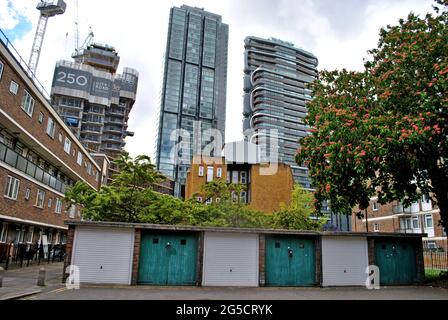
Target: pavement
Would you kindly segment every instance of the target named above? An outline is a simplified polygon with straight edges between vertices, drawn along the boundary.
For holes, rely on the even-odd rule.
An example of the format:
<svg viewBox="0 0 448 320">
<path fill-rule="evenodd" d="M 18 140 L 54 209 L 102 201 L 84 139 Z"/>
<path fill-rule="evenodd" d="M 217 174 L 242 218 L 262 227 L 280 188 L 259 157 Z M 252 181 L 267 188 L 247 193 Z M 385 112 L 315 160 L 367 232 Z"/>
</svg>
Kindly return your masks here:
<svg viewBox="0 0 448 320">
<path fill-rule="evenodd" d="M 28 300 L 448 300 L 448 289 L 421 286 L 409 287 L 385 287 L 378 290 L 369 290 L 365 288 L 344 287 L 334 288 L 239 288 L 193 287 L 169 287 L 147 286 L 107 286 L 81 285 L 80 290 L 69 290 L 64 287 L 24 298 Z"/>
<path fill-rule="evenodd" d="M 378 290 L 370 290 L 360 287 L 339 287 L 321 288 L 317 287 L 299 288 L 269 288 L 265 287 L 255 288 L 213 287 L 172 287 L 150 286 L 122 286 L 100 285 L 83 285 L 77 290 L 70 290 L 61 282 L 63 263 L 55 263 L 30 266 L 12 270 L 8 270 L 4 272 L 3 286 L 0 290 L 0 300 L 20 299 L 27 300 L 448 300 L 448 289 L 426 286 L 383 287 Z M 44 287 L 36 286 L 40 267 L 46 268 L 46 281 Z"/>
<path fill-rule="evenodd" d="M 17 299 L 37 294 L 51 291 L 65 286 L 61 283 L 62 276 L 63 262 L 59 263 L 54 263 L 50 264 L 44 263 L 40 265 L 33 265 L 26 267 L 9 269 L 4 272 L 3 285 L 0 289 L 0 300 L 8 300 Z M 45 286 L 42 287 L 37 285 L 39 270 L 43 267 L 46 271 L 46 277 Z"/>
</svg>

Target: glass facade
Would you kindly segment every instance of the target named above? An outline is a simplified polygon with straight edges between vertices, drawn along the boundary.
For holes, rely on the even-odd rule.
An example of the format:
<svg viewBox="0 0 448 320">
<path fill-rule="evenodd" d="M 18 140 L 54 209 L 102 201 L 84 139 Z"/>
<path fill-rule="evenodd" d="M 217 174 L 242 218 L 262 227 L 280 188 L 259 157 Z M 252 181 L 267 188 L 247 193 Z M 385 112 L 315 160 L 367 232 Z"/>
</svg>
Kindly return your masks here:
<svg viewBox="0 0 448 320">
<path fill-rule="evenodd" d="M 311 92 L 306 86 L 317 77 L 317 58 L 312 54 L 296 47 L 292 44 L 276 39 L 262 39 L 254 37 L 248 37 L 245 41 L 245 82 L 244 131 L 249 130 L 246 134 L 248 139 L 259 144 L 262 152 L 262 161 L 277 160 L 281 163 L 285 163 L 291 166 L 294 179 L 304 187 L 310 189 L 312 188 L 306 167 L 298 165 L 295 161 L 295 156 L 299 145 L 298 140 L 308 134 L 308 129 L 304 124 L 303 120 L 307 113 L 306 103 L 312 99 Z M 278 146 L 274 146 L 272 140 L 278 140 Z"/>
<path fill-rule="evenodd" d="M 183 5 L 179 8 L 175 7 L 171 9 L 167 44 L 164 80 L 158 130 L 158 137 L 156 153 L 156 164 L 159 171 L 175 180 L 175 196 L 182 196 L 182 185 L 185 185 L 186 176 L 190 166 L 191 157 L 195 154 L 200 152 L 202 147 L 210 143 L 210 137 L 201 138 L 201 133 L 209 129 L 218 129 L 221 134 L 223 143 L 225 135 L 225 106 L 226 102 L 228 26 L 222 22 L 221 16 L 196 8 Z M 173 153 L 178 142 L 177 154 Z M 183 137 L 179 135 L 188 135 Z"/>
</svg>

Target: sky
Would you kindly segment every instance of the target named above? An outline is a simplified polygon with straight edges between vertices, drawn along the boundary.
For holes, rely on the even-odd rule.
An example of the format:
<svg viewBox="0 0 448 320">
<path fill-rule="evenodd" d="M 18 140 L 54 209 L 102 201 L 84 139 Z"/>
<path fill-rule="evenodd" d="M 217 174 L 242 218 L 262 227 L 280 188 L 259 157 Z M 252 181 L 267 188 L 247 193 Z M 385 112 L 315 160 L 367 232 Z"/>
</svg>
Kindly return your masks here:
<svg viewBox="0 0 448 320">
<path fill-rule="evenodd" d="M 94 42 L 112 45 L 117 49 L 121 59 L 118 73 L 125 67 L 136 68 L 140 74 L 137 99 L 130 115 L 128 130 L 135 132 L 135 136 L 126 138 L 126 150 L 133 156 L 144 154 L 153 157 L 157 133 L 158 111 L 160 107 L 160 95 L 163 78 L 163 57 L 165 52 L 170 7 L 184 4 L 201 8 L 222 16 L 223 22 L 229 25 L 226 133 L 225 142 L 242 140 L 243 80 L 244 37 L 255 36 L 265 38 L 274 37 L 290 42 L 316 55 L 319 60 L 318 70 L 348 69 L 353 70 L 362 70 L 363 60 L 368 58 L 367 51 L 377 46 L 379 29 L 389 24 L 397 24 L 400 18 L 405 18 L 411 11 L 422 15 L 432 11 L 433 1 L 429 0 L 222 0 L 125 0 L 66 0 L 67 8 L 65 14 L 49 19 L 37 73 L 37 77 L 50 93 L 55 63 L 60 60 L 70 60 L 75 48 L 75 21 L 78 20 L 80 44 L 87 37 L 90 26 L 95 35 Z M 36 6 L 39 0 L 0 0 L 0 27 L 24 59 L 28 61 L 39 16 Z"/>
</svg>

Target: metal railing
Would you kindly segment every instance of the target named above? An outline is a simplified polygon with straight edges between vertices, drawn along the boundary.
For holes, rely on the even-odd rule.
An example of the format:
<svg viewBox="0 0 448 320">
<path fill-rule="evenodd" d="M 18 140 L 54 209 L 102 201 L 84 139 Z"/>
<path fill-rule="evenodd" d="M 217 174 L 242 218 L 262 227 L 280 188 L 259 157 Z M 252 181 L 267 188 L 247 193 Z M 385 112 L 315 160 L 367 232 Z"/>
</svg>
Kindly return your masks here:
<svg viewBox="0 0 448 320">
<path fill-rule="evenodd" d="M 66 244 L 52 244 L 45 247 L 43 244 L 29 244 L 21 243 L 17 244 L 11 243 L 0 243 L 0 265 L 3 265 L 6 271 L 12 264 L 18 267 L 23 267 L 26 261 L 26 267 L 33 263 L 41 264 L 46 262 L 47 263 L 62 262 L 65 256 L 66 248 Z"/>
<path fill-rule="evenodd" d="M 65 193 L 65 191 L 68 185 L 62 181 L 58 179 L 46 171 L 27 159 L 16 152 L 4 144 L 0 142 L 0 161 L 5 163 L 19 170 L 29 176 L 39 181 L 61 193 Z"/>
<path fill-rule="evenodd" d="M 6 48 L 11 54 L 16 61 L 20 66 L 25 73 L 34 84 L 38 90 L 44 97 L 50 103 L 50 95 L 45 88 L 41 83 L 36 77 L 35 73 L 31 70 L 27 63 L 12 44 L 12 43 L 3 31 L 0 28 L 0 41 Z"/>
<path fill-rule="evenodd" d="M 429 250 L 431 251 L 424 251 L 424 261 L 425 269 L 441 271 L 448 271 L 448 252 L 439 251 L 435 251 Z"/>
</svg>

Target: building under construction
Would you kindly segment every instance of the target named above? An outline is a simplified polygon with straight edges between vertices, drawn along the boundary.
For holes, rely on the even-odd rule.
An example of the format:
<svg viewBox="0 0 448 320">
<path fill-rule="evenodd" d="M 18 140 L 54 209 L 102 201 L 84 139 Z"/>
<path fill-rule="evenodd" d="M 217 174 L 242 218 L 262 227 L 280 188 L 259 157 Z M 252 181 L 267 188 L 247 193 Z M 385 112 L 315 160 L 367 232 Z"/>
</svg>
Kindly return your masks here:
<svg viewBox="0 0 448 320">
<path fill-rule="evenodd" d="M 54 107 L 65 122 L 72 130 L 87 150 L 94 154 L 103 154 L 108 156 L 109 160 L 117 158 L 124 149 L 126 137 L 134 134 L 127 130 L 129 114 L 135 102 L 138 82 L 138 72 L 130 68 L 125 68 L 122 74 L 116 74 L 120 59 L 116 50 L 111 46 L 96 44 L 91 44 L 73 54 L 74 61 L 60 61 L 56 64 L 51 93 L 52 102 Z M 111 170 L 115 170 L 112 165 Z"/>
</svg>

